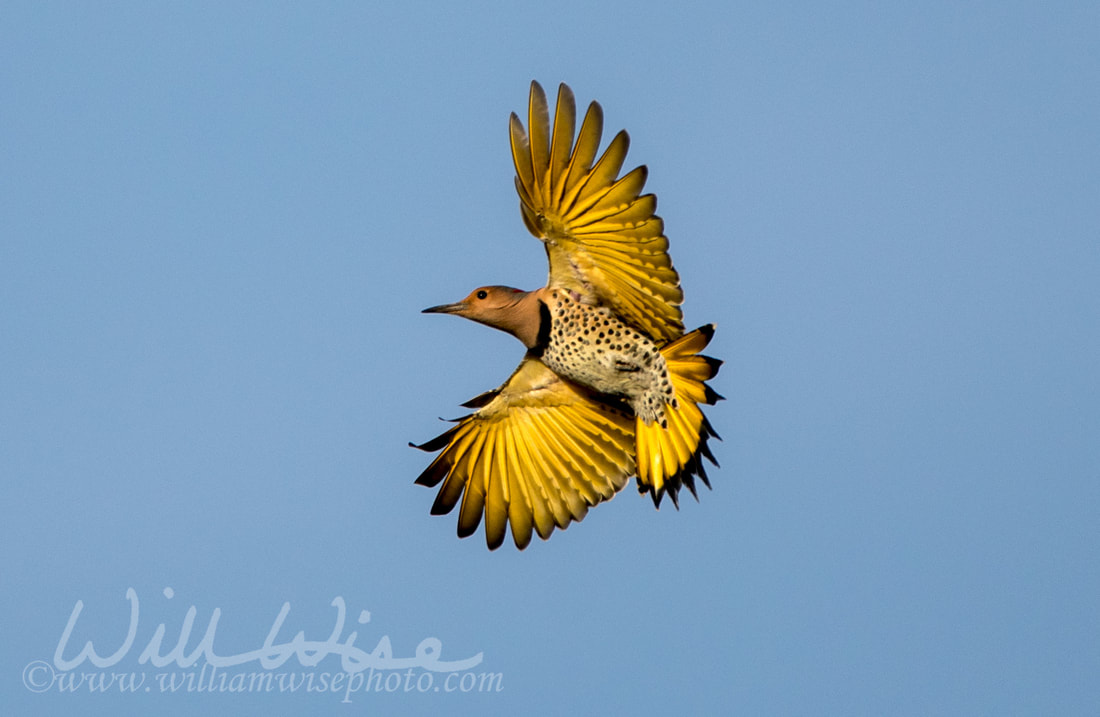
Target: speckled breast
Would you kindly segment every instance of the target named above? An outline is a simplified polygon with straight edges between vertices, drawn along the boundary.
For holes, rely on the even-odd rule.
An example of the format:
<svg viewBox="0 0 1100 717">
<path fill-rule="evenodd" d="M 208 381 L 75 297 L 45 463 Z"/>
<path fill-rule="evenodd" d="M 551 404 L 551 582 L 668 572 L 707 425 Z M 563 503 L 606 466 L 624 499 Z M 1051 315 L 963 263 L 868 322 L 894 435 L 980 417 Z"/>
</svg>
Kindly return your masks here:
<svg viewBox="0 0 1100 717">
<path fill-rule="evenodd" d="M 546 365 L 560 375 L 602 393 L 625 398 L 645 421 L 664 420 L 664 403 L 676 403 L 665 360 L 651 339 L 619 320 L 607 307 L 586 305 L 563 289 L 551 292 L 547 307 L 550 324 L 541 358 Z"/>
</svg>

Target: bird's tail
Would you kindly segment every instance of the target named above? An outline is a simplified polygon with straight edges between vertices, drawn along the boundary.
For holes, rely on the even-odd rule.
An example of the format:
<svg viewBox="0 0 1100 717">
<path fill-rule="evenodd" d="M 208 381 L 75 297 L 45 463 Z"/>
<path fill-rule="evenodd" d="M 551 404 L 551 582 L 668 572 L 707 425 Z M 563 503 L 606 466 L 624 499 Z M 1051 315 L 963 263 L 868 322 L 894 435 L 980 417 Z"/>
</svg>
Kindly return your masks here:
<svg viewBox="0 0 1100 717">
<path fill-rule="evenodd" d="M 712 405 L 723 398 L 704 383 L 717 374 L 722 362 L 700 354 L 710 341 L 715 331 L 714 324 L 707 324 L 663 346 L 661 352 L 667 364 L 678 406 L 665 405 L 667 429 L 654 420 L 647 425 L 641 418 L 636 418 L 636 453 L 638 489 L 642 493 L 650 492 L 657 508 L 666 490 L 678 507 L 677 493 L 684 484 L 696 498 L 695 475 L 710 487 L 701 458 L 706 457 L 713 465 L 718 465 L 707 445 L 709 437 L 719 438 L 703 414 L 699 404 Z"/>
</svg>

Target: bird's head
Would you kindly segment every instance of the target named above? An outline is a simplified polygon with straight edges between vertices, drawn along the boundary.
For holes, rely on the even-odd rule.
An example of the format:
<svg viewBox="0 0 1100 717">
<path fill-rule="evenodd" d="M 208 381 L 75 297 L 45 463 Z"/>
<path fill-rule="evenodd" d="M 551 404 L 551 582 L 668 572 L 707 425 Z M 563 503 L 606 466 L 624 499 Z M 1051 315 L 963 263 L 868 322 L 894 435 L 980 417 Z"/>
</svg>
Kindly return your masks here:
<svg viewBox="0 0 1100 717">
<path fill-rule="evenodd" d="M 541 319 L 537 300 L 534 293 L 506 286 L 486 286 L 477 288 L 459 302 L 425 308 L 422 313 L 440 313 L 457 315 L 512 333 L 531 349 L 536 343 Z"/>
</svg>

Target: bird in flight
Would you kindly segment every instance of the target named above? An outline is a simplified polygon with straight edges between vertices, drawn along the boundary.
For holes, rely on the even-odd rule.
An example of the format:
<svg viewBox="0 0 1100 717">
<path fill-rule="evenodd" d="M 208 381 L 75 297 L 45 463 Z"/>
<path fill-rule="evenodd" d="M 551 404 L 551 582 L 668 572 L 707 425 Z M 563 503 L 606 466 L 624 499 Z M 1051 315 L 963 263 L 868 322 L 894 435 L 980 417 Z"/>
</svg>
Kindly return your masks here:
<svg viewBox="0 0 1100 717">
<path fill-rule="evenodd" d="M 601 105 L 592 101 L 574 139 L 576 118 L 575 96 L 565 83 L 559 86 L 552 129 L 546 94 L 537 81 L 531 84 L 527 130 L 514 112 L 510 119 L 510 137 L 522 217 L 528 230 L 543 243 L 550 263 L 547 286 L 529 292 L 505 286 L 480 286 L 459 302 L 426 308 L 423 313 L 455 314 L 513 334 L 527 349 L 521 363 L 503 385 L 462 404 L 473 411 L 440 436 L 414 447 L 438 454 L 415 483 L 440 488 L 430 512 L 443 516 L 458 506 L 458 536 L 472 536 L 484 517 L 487 546 L 494 550 L 503 543 L 508 525 L 520 551 L 530 543 L 534 531 L 543 539 L 585 516 L 589 507 L 613 497 L 634 475 L 640 492 L 650 494 L 657 508 L 666 492 L 676 505 L 678 492 L 685 485 L 697 499 L 695 477 L 710 487 L 701 458 L 718 465 L 706 443 L 716 434 L 699 407 L 722 399 L 705 382 L 716 375 L 722 362 L 700 354 L 715 333 L 711 324 L 685 334 L 681 308 L 683 295 L 653 194 L 641 194 L 648 172 L 643 165 L 619 177 L 629 144 L 627 132 L 620 131 L 597 160 L 603 121 Z"/>
</svg>

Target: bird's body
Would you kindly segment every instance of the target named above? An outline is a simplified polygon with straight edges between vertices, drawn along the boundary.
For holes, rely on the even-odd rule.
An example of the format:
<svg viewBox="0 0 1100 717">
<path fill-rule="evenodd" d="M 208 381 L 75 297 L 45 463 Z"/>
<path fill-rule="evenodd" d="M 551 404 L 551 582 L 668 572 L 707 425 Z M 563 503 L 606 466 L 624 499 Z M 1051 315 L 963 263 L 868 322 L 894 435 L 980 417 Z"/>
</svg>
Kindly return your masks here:
<svg viewBox="0 0 1100 717">
<path fill-rule="evenodd" d="M 584 304 L 580 297 L 563 290 L 549 290 L 547 298 L 550 325 L 541 360 L 555 373 L 601 394 L 625 400 L 635 414 L 648 424 L 656 421 L 667 426 L 664 404 L 677 405 L 668 374 L 667 366 L 655 343 L 648 337 L 624 323 L 606 306 Z"/>
<path fill-rule="evenodd" d="M 717 437 L 699 407 L 721 399 L 704 382 L 716 375 L 721 362 L 699 354 L 713 336 L 713 325 L 684 334 L 680 306 L 683 297 L 653 195 L 640 195 L 647 172 L 642 166 L 618 178 L 629 140 L 621 131 L 596 162 L 603 113 L 595 102 L 590 106 L 574 145 L 575 105 L 570 88 L 561 84 L 552 133 L 545 94 L 537 83 L 532 83 L 528 136 L 515 114 L 511 119 L 511 138 L 523 219 L 529 230 L 544 242 L 550 265 L 548 286 L 528 292 L 504 286 L 481 286 L 460 302 L 433 307 L 424 312 L 456 314 L 514 334 L 528 350 L 519 367 L 503 385 L 464 404 L 475 411 L 421 449 L 441 452 L 416 482 L 441 487 L 431 512 L 445 514 L 459 504 L 459 536 L 471 535 L 484 517 L 489 548 L 499 547 L 509 522 L 517 547 L 525 548 L 534 530 L 542 538 L 584 516 L 590 506 L 612 497 L 632 475 L 658 506 L 666 491 L 674 501 L 685 484 L 694 495 L 696 475 L 708 484 L 701 457 L 715 462 L 706 444 L 709 437 Z"/>
</svg>

